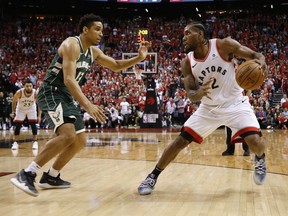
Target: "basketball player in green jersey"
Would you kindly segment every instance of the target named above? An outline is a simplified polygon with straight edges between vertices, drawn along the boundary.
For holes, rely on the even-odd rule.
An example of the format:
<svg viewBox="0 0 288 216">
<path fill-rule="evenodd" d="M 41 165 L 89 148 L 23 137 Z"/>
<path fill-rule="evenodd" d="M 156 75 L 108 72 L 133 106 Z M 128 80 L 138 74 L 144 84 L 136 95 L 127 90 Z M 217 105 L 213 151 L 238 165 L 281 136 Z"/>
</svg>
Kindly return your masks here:
<svg viewBox="0 0 288 216">
<path fill-rule="evenodd" d="M 102 124 L 107 120 L 103 109 L 91 103 L 83 93 L 79 85 L 89 70 L 90 66 L 94 60 L 99 64 L 116 72 L 128 68 L 145 59 L 149 48 L 151 44 L 144 40 L 140 45 L 138 51 L 138 55 L 129 59 L 121 60 L 116 60 L 106 55 L 97 47 L 103 35 L 103 26 L 101 18 L 92 14 L 88 14 L 83 16 L 80 20 L 79 26 L 80 36 L 70 37 L 63 41 L 59 48 L 57 53 L 48 69 L 47 74 L 42 85 L 39 90 L 38 97 L 38 104 L 49 123 L 54 129 L 56 136 L 48 141 L 42 151 L 26 169 L 22 169 L 15 177 L 11 179 L 11 183 L 30 195 L 34 196 L 38 196 L 38 192 L 34 184 L 36 174 L 41 168 L 45 164 L 58 154 L 58 157 L 48 172 L 44 172 L 38 186 L 45 189 L 54 188 L 66 188 L 70 187 L 70 182 L 65 181 L 60 178 L 60 171 L 86 143 L 86 138 L 84 126 L 80 113 L 80 106 L 88 112 L 90 116 Z"/>
</svg>

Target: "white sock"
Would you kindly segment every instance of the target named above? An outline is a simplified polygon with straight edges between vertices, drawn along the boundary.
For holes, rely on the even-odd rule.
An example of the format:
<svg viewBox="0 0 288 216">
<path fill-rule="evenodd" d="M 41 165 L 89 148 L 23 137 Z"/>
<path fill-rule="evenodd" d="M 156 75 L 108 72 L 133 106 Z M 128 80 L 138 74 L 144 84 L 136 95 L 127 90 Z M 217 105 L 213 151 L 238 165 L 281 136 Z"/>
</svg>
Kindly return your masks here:
<svg viewBox="0 0 288 216">
<path fill-rule="evenodd" d="M 57 177 L 59 175 L 60 171 L 58 170 L 56 170 L 52 167 L 51 167 L 48 172 L 49 175 L 53 177 Z"/>
<path fill-rule="evenodd" d="M 41 165 L 40 167 L 38 164 L 33 161 L 32 161 L 30 165 L 25 169 L 25 172 L 29 172 L 36 173 L 41 169 Z"/>
</svg>

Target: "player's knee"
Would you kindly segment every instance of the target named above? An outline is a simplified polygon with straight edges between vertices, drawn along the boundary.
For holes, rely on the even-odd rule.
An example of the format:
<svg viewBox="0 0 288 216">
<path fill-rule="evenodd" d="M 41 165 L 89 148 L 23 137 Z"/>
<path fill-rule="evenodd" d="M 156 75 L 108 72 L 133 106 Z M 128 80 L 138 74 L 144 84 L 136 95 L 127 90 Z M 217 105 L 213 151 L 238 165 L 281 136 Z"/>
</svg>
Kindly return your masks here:
<svg viewBox="0 0 288 216">
<path fill-rule="evenodd" d="M 191 142 L 186 139 L 182 136 L 178 136 L 171 145 L 172 145 L 172 147 L 178 150 L 181 150 L 188 146 Z"/>
<path fill-rule="evenodd" d="M 261 145 L 261 140 L 259 135 L 258 134 L 255 134 L 247 136 L 244 138 L 246 143 L 248 143 L 248 145 L 251 145 L 256 146 Z"/>
<path fill-rule="evenodd" d="M 86 133 L 81 133 L 76 135 L 76 139 L 77 141 L 75 143 L 79 148 L 83 148 L 86 144 L 87 138 L 85 134 Z"/>
<path fill-rule="evenodd" d="M 72 132 L 68 131 L 67 132 L 60 134 L 61 139 L 62 137 L 63 143 L 64 144 L 69 145 L 73 144 L 76 138 L 76 134 Z"/>
<path fill-rule="evenodd" d="M 261 139 L 261 137 L 257 134 L 252 134 L 254 135 L 250 135 L 245 137 L 245 141 L 248 145 L 251 150 L 258 155 L 262 155 L 264 153 L 265 149 L 265 143 L 263 139 Z"/>
</svg>

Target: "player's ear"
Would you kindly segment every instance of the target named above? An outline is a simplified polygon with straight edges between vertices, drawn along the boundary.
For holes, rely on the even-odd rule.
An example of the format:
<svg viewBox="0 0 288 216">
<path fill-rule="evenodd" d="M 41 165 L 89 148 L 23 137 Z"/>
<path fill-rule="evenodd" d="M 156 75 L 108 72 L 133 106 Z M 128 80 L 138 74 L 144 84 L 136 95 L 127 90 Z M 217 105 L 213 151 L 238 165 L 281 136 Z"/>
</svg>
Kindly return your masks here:
<svg viewBox="0 0 288 216">
<path fill-rule="evenodd" d="M 85 26 L 83 28 L 83 33 L 87 33 L 89 29 L 87 28 L 89 27 Z"/>
</svg>

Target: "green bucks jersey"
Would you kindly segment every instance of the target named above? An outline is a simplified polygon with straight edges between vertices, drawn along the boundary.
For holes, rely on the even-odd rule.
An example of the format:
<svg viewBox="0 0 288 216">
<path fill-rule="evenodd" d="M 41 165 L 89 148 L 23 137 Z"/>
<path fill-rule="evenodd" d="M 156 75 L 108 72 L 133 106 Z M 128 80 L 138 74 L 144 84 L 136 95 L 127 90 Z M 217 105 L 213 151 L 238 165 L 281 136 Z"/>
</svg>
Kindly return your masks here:
<svg viewBox="0 0 288 216">
<path fill-rule="evenodd" d="M 63 59 L 59 55 L 57 52 L 49 67 L 46 75 L 44 79 L 45 82 L 52 86 L 59 87 L 65 87 L 64 80 L 62 64 Z M 80 38 L 78 36 L 74 37 L 73 37 L 78 43 L 80 47 L 80 55 L 76 63 L 76 76 L 75 78 L 76 80 L 80 85 L 86 73 L 88 72 L 93 61 L 93 54 L 91 48 L 90 48 L 84 53 Z"/>
</svg>

